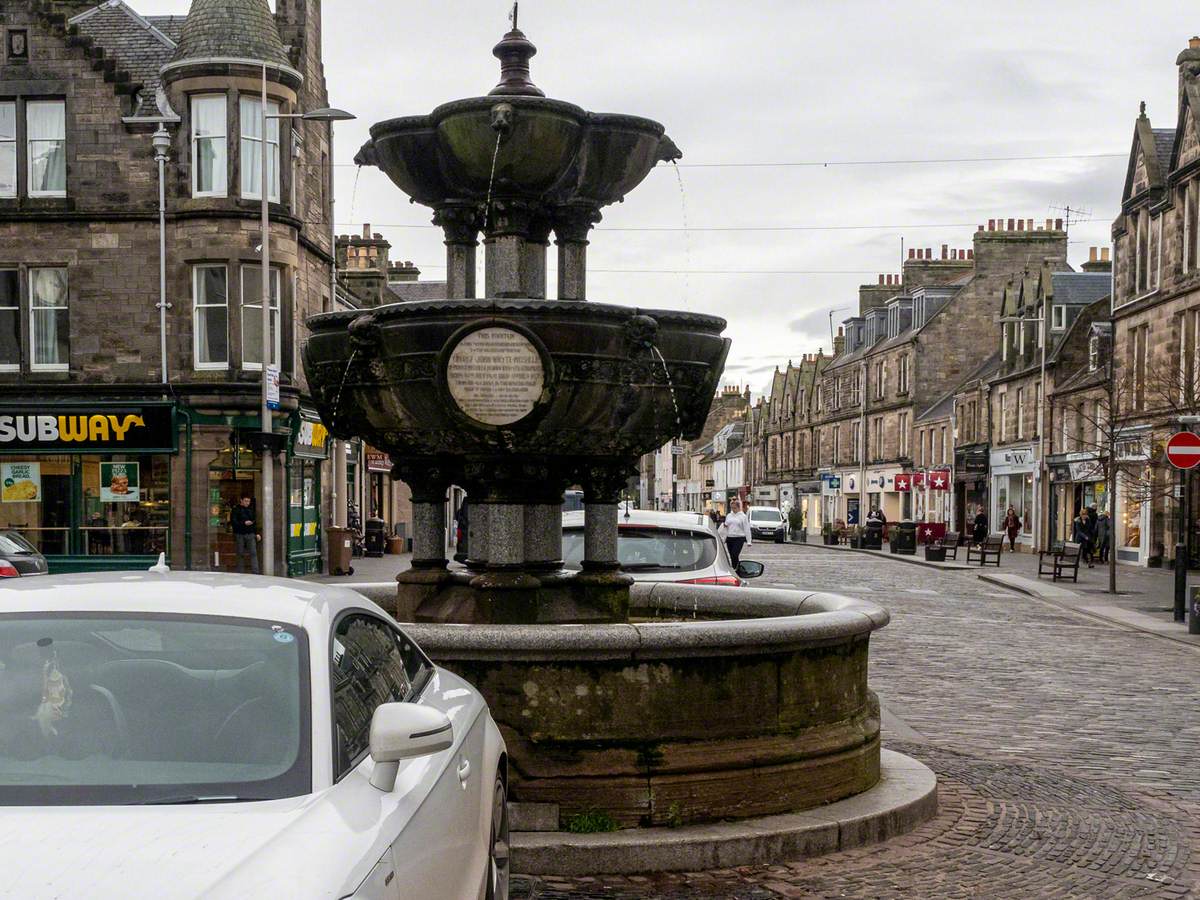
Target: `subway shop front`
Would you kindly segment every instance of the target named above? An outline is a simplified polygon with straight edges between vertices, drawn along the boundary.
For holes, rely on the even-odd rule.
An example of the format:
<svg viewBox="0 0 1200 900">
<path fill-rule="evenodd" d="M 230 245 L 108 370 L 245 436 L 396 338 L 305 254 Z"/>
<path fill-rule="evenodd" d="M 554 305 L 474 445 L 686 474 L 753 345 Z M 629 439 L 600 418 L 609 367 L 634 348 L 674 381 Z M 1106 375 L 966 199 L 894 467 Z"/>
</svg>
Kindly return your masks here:
<svg viewBox="0 0 1200 900">
<path fill-rule="evenodd" d="M 0 531 L 16 531 L 46 556 L 51 573 L 146 568 L 154 562 L 161 551 L 170 555 L 172 468 L 179 449 L 174 404 L 157 402 L 64 404 L 46 403 L 0 404 Z"/>
</svg>

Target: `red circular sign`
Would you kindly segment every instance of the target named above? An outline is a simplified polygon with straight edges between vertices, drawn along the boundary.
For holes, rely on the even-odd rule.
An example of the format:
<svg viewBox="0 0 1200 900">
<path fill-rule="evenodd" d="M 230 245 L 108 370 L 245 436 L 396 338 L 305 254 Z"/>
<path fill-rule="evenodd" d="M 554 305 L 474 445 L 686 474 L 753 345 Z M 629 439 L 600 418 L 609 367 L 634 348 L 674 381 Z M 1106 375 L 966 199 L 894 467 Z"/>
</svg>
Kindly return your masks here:
<svg viewBox="0 0 1200 900">
<path fill-rule="evenodd" d="M 1166 454 L 1169 462 L 1178 469 L 1190 469 L 1200 464 L 1200 435 L 1189 432 L 1180 432 L 1172 436 L 1168 441 L 1166 447 Z"/>
</svg>

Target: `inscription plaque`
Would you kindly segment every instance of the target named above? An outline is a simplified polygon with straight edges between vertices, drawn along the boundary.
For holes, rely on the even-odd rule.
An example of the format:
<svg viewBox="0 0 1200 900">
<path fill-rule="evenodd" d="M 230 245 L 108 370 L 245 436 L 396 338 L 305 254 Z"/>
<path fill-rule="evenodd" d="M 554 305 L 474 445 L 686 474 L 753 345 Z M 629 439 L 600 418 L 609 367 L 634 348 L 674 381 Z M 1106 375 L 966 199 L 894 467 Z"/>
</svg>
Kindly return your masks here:
<svg viewBox="0 0 1200 900">
<path fill-rule="evenodd" d="M 503 327 L 486 327 L 470 333 L 455 346 L 448 360 L 446 378 L 451 397 L 463 413 L 474 420 L 487 425 L 502 426 L 517 422 L 529 414 L 542 394 L 545 376 L 541 357 L 534 345 L 519 332 Z"/>
</svg>

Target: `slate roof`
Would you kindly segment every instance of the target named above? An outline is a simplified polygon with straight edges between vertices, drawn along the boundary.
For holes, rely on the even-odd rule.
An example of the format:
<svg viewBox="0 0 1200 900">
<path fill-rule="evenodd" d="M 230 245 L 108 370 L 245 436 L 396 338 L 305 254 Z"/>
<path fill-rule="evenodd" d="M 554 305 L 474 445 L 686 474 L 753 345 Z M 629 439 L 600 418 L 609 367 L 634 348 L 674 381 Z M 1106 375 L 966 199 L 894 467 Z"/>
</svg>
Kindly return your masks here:
<svg viewBox="0 0 1200 900">
<path fill-rule="evenodd" d="M 1176 133 L 1175 128 L 1152 129 L 1155 142 L 1155 152 L 1159 167 L 1159 172 L 1164 176 L 1171 171 L 1171 159 Z"/>
<path fill-rule="evenodd" d="M 194 0 L 183 25 L 178 45 L 170 62 L 216 57 L 260 60 L 290 68 L 290 61 L 285 51 L 273 17 L 265 0 Z"/>
<path fill-rule="evenodd" d="M 422 300 L 437 300 L 446 299 L 447 291 L 447 283 L 443 281 L 411 281 L 409 282 L 392 282 L 387 285 L 386 292 L 392 295 L 391 302 L 398 302 Z"/>
<path fill-rule="evenodd" d="M 142 87 L 138 107 L 133 114 L 137 116 L 161 116 L 156 101 L 156 92 L 159 86 L 159 69 L 170 59 L 176 48 L 176 41 L 171 32 L 178 33 L 184 17 L 176 16 L 142 17 L 120 0 L 108 0 L 72 18 L 71 23 L 77 25 L 81 34 L 91 39 L 119 62 Z"/>
<path fill-rule="evenodd" d="M 1053 272 L 1052 277 L 1054 302 L 1087 305 L 1109 294 L 1111 287 L 1111 276 L 1107 273 L 1069 272 Z"/>
</svg>

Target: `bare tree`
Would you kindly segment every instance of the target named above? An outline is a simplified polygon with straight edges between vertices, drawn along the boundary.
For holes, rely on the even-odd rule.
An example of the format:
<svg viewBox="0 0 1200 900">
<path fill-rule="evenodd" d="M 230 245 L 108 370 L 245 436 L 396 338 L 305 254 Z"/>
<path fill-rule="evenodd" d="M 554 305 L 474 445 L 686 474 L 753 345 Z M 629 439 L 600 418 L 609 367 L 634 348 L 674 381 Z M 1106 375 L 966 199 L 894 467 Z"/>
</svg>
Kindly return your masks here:
<svg viewBox="0 0 1200 900">
<path fill-rule="evenodd" d="M 1200 366 L 1177 365 L 1169 360 L 1148 365 L 1145 357 L 1122 366 L 1111 352 L 1111 323 L 1099 323 L 1094 327 L 1088 365 L 1068 380 L 1052 399 L 1051 422 L 1055 423 L 1054 408 L 1060 410 L 1058 436 L 1064 446 L 1092 455 L 1093 459 L 1083 461 L 1081 474 L 1089 479 L 1099 475 L 1107 490 L 1110 522 L 1109 593 L 1117 593 L 1115 501 L 1119 484 L 1126 503 L 1148 504 L 1168 499 L 1185 504 L 1186 497 L 1175 497 L 1176 480 L 1164 454 L 1165 442 L 1179 427 L 1180 418 L 1200 413 Z"/>
</svg>

